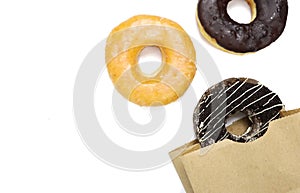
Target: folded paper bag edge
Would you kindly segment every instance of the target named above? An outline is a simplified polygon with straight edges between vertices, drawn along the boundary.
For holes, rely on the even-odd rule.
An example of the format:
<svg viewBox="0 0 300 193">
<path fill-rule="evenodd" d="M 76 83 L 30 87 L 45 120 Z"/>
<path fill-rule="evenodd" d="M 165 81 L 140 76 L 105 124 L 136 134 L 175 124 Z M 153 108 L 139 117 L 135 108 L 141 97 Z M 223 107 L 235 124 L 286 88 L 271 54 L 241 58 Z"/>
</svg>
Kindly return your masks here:
<svg viewBox="0 0 300 193">
<path fill-rule="evenodd" d="M 177 148 L 169 153 L 169 155 L 175 167 L 177 173 L 183 185 L 186 192 L 187 193 L 194 193 L 192 189 L 191 185 L 186 174 L 180 157 L 181 156 L 188 153 L 198 149 L 201 149 L 197 140 L 194 140 L 184 145 Z"/>
<path fill-rule="evenodd" d="M 184 171 L 185 175 L 180 175 L 182 174 L 178 173 L 183 183 L 183 184 L 187 191 L 185 192 L 189 193 L 193 192 L 194 193 L 199 193 L 192 190 L 196 188 L 194 187 L 190 187 L 192 186 L 190 182 L 189 176 L 189 172 L 187 175 L 186 173 L 186 169 L 184 165 L 184 164 L 186 157 L 190 156 L 191 155 L 196 153 L 194 152 L 198 152 L 200 151 L 196 149 L 192 151 L 188 151 L 188 153 L 184 152 L 183 154 L 179 155 L 179 158 L 176 158 L 176 166 L 173 160 L 173 162 L 176 169 L 179 169 L 176 167 L 181 164 L 181 172 Z M 279 120 L 284 121 L 285 119 L 289 119 L 298 118 L 300 122 L 300 115 L 299 110 L 292 110 L 294 111 L 289 111 L 289 114 L 287 114 L 288 118 L 283 118 L 275 121 L 271 123 L 270 127 L 272 127 L 271 125 L 277 124 Z M 221 145 L 219 144 L 218 144 L 210 150 L 214 151 L 214 149 L 219 149 Z M 230 142 L 232 141 L 227 140 L 223 142 L 223 145 L 227 145 L 233 142 Z M 292 115 L 293 113 L 291 112 L 295 112 L 297 114 Z M 195 146 L 194 140 L 193 142 L 193 146 Z M 297 123 L 293 123 L 296 124 L 300 124 L 299 122 Z M 292 191 L 294 193 L 294 191 L 290 190 L 288 192 Z M 172 153 L 173 152 L 170 152 L 170 156 Z M 247 145 L 245 144 L 240 144 L 243 145 Z M 265 135 L 264 138 L 266 138 Z M 185 185 L 184 183 L 185 180 Z M 275 192 L 277 191 L 272 191 Z M 263 141 L 262 139 L 261 141 Z M 189 148 L 188 146 L 187 148 Z M 178 164 L 179 162 L 180 164 Z M 294 186 L 293 188 L 295 188 Z M 183 179 L 184 178 L 186 179 Z M 190 185 L 187 185 L 188 184 Z M 187 187 L 189 188 L 186 188 Z"/>
</svg>

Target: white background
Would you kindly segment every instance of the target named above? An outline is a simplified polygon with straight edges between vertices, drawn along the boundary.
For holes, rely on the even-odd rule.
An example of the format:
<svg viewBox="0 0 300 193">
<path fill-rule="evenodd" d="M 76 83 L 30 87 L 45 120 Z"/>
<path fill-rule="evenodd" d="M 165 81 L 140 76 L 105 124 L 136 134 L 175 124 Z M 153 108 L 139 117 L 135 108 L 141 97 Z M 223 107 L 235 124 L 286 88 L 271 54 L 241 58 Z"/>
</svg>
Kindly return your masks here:
<svg viewBox="0 0 300 193">
<path fill-rule="evenodd" d="M 300 80 L 298 68 L 299 51 L 297 47 L 300 43 L 299 36 L 300 1 L 294 0 L 289 0 L 289 15 L 286 28 L 282 36 L 270 46 L 254 54 L 239 56 L 229 54 L 218 50 L 208 44 L 200 35 L 196 24 L 195 15 L 197 0 L 184 1 L 164 0 L 149 0 L 69 1 L 65 0 L 39 1 L 30 0 L 26 1 L 16 0 L 8 1 L 0 0 L 0 7 L 0 182 L 0 192 L 111 192 L 149 193 L 158 192 L 181 192 L 182 186 L 173 166 L 169 164 L 157 170 L 137 173 L 119 170 L 111 167 L 103 163 L 91 154 L 82 141 L 77 131 L 73 116 L 72 97 L 75 78 L 82 61 L 89 51 L 109 34 L 110 30 L 121 22 L 136 14 L 149 14 L 162 16 L 173 20 L 180 24 L 188 33 L 199 41 L 209 52 L 213 57 L 221 73 L 222 78 L 237 77 L 245 76 L 255 78 L 279 94 L 287 109 L 300 108 L 298 85 Z M 198 83 L 196 91 L 199 98 L 206 89 L 208 85 Z M 108 83 L 104 89 L 112 89 L 112 84 Z M 198 72 L 195 81 L 203 79 Z M 240 10 L 239 14 L 246 13 Z"/>
</svg>

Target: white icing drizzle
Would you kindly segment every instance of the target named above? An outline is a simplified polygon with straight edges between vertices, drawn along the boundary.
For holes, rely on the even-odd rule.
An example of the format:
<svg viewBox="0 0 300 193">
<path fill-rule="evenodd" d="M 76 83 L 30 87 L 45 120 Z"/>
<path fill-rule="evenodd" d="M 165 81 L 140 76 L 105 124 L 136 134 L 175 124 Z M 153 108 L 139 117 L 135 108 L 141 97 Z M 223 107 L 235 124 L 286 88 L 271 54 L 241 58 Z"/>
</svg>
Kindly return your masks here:
<svg viewBox="0 0 300 193">
<path fill-rule="evenodd" d="M 242 111 L 246 110 L 245 109 L 253 104 L 254 104 L 266 97 L 272 94 L 276 94 L 272 92 L 271 92 L 267 94 L 254 101 L 247 105 L 243 108 L 240 110 Z"/>
<path fill-rule="evenodd" d="M 213 128 L 222 120 L 233 111 L 247 100 L 251 97 L 262 88 L 263 88 L 263 85 L 259 85 L 259 84 L 255 86 L 251 88 L 250 88 L 241 95 L 234 100 L 219 112 L 214 118 L 210 120 L 208 124 L 203 128 L 204 130 L 207 126 L 208 128 L 209 123 L 213 120 L 225 110 L 233 103 L 242 97 L 247 93 L 252 90 L 258 87 L 259 87 L 258 89 L 246 98 L 239 104 L 236 106 L 230 111 L 221 118 L 218 122 L 214 124 Z M 203 137 L 205 137 L 208 133 L 209 135 L 210 131 L 215 131 L 209 136 L 209 137 L 214 134 L 214 132 L 216 132 L 219 128 L 220 130 L 220 127 L 218 128 L 217 129 L 208 131 Z M 225 123 L 224 124 L 220 126 L 222 127 Z M 205 140 L 207 137 L 204 139 Z"/>
<path fill-rule="evenodd" d="M 204 104 L 205 101 L 202 101 L 197 105 L 200 106 L 203 104 Z"/>
<path fill-rule="evenodd" d="M 211 100 L 206 106 L 205 108 L 208 108 L 210 104 L 212 103 L 216 98 L 219 98 L 219 96 L 222 96 L 224 93 L 226 93 L 226 91 L 225 92 L 223 92 L 225 88 L 222 89 L 222 90 L 219 91 L 218 95 Z M 221 94 L 221 95 L 220 95 Z"/>
<path fill-rule="evenodd" d="M 208 108 L 209 105 L 223 92 L 225 88 L 224 88 L 221 90 L 220 91 L 217 96 L 210 101 L 206 106 L 207 107 L 202 109 L 202 111 L 197 115 L 199 116 L 204 112 L 206 108 Z M 198 108 L 200 108 L 200 106 L 204 103 L 206 103 L 209 98 L 209 96 L 206 100 L 199 103 Z M 212 95 L 213 94 L 209 95 L 211 98 Z"/>
<path fill-rule="evenodd" d="M 222 95 L 224 94 L 236 85 L 241 81 L 238 81 L 234 83 L 234 84 L 227 88 L 223 94 L 219 96 L 218 98 L 220 98 L 222 96 L 224 96 Z M 242 83 L 244 84 L 248 79 L 247 79 Z M 238 87 L 238 89 L 239 89 L 239 88 Z"/>
<path fill-rule="evenodd" d="M 221 128 L 223 127 L 225 123 L 224 122 L 221 126 L 216 129 L 215 128 L 213 133 L 212 133 L 207 137 L 203 139 L 203 141 L 207 140 L 210 137 Z M 280 112 L 273 117 L 261 127 L 263 128 L 267 125 L 268 128 L 268 124 L 277 117 L 280 113 Z M 279 106 L 283 106 L 283 104 L 281 104 L 279 105 L 274 105 L 273 108 L 278 107 Z M 213 127 L 213 128 L 218 124 L 220 120 L 223 120 L 224 117 L 222 117 L 222 119 L 219 120 Z M 208 131 L 202 138 L 206 136 L 206 135 L 210 133 Z M 271 110 L 272 108 L 269 108 L 264 110 L 268 111 L 266 110 Z M 254 136 L 255 136 L 261 132 L 259 132 L 253 135 Z M 230 114 L 231 111 L 225 115 L 226 117 L 229 113 Z M 249 117 L 255 116 L 253 115 Z"/>
<path fill-rule="evenodd" d="M 252 137 L 256 136 L 261 133 L 265 131 L 269 126 L 269 123 L 275 119 L 276 119 L 276 117 L 280 115 L 280 112 L 279 112 L 274 116 L 269 120 L 269 121 L 264 124 L 260 130 L 252 135 Z M 252 141 L 252 139 L 250 138 L 246 140 L 246 143 Z"/>
<path fill-rule="evenodd" d="M 279 116 L 280 112 L 279 112 L 267 122 L 261 127 L 264 127 L 270 123 L 272 121 L 278 116 Z"/>
<path fill-rule="evenodd" d="M 221 141 L 228 137 L 229 136 L 229 132 L 227 130 L 226 133 L 224 135 L 219 141 Z"/>
<path fill-rule="evenodd" d="M 204 107 L 201 112 L 196 115 L 200 116 L 205 110 Z"/>
<path fill-rule="evenodd" d="M 212 95 L 213 97 L 213 94 L 209 94 L 204 102 L 204 103 L 208 103 L 207 102 Z"/>
<path fill-rule="evenodd" d="M 248 117 L 250 117 L 250 118 L 254 116 L 256 116 L 270 110 L 277 107 L 282 107 L 285 105 L 281 104 L 278 104 L 274 105 L 261 111 L 254 114 Z"/>
<path fill-rule="evenodd" d="M 240 96 L 235 99 L 229 104 L 228 104 L 203 127 L 203 125 L 213 114 L 214 113 L 239 90 L 243 87 L 242 86 L 249 80 L 248 78 L 243 81 L 241 85 L 237 86 L 239 87 L 233 91 L 227 99 L 222 102 L 218 107 L 207 116 L 204 121 L 201 121 L 200 127 L 197 127 L 198 137 L 199 138 L 200 138 L 200 133 L 208 127 L 210 123 L 214 120 L 225 110 L 235 102 L 249 92 L 254 89 L 256 89 L 256 90 L 243 100 L 231 110 L 227 113 L 214 124 L 212 128 L 215 128 L 220 122 L 221 121 L 233 111 L 250 98 L 261 89 L 265 86 L 259 83 L 255 86 L 243 92 Z M 262 106 L 265 106 L 271 102 L 277 96 L 279 96 L 275 93 L 270 91 L 270 92 L 264 95 L 252 102 L 248 104 L 239 111 L 243 111 L 248 107 L 258 102 L 267 97 L 273 96 Z M 277 118 L 279 116 L 280 112 L 278 112 L 278 113 L 266 122 L 264 124 L 254 135 L 249 136 L 250 138 L 246 140 L 246 142 L 250 142 L 253 138 L 267 129 L 270 122 Z M 218 98 L 218 99 L 222 96 L 229 90 L 242 81 L 238 81 L 229 87 L 224 91 L 225 88 L 219 91 L 219 92 L 216 97 L 214 97 L 198 115 L 198 116 L 204 112 L 211 104 L 214 100 Z M 216 129 L 212 129 L 205 133 L 200 140 L 198 141 L 203 142 L 207 140 L 217 132 L 222 132 L 220 129 L 225 125 L 224 121 L 221 126 L 220 126 Z M 249 118 L 253 117 L 275 108 L 278 107 L 282 107 L 285 105 L 281 104 L 277 104 L 270 107 L 262 110 L 250 116 L 249 117 Z M 226 132 L 219 141 L 223 140 L 229 136 L 229 132 L 227 130 Z M 208 98 L 212 96 L 212 94 L 210 94 L 204 103 L 208 102 Z M 248 130 L 250 129 L 251 131 L 251 127 L 249 127 Z M 245 134 L 242 135 L 247 137 Z"/>
<path fill-rule="evenodd" d="M 277 95 L 276 93 L 275 95 L 264 104 L 263 107 L 270 103 Z"/>
<path fill-rule="evenodd" d="M 205 122 L 209 119 L 207 118 L 210 118 L 212 114 L 218 110 L 220 106 L 226 102 L 226 100 L 224 100 L 214 111 L 209 114 L 203 122 Z M 232 93 L 231 94 L 227 99 L 231 98 L 246 82 L 248 79 L 248 78 L 244 80 L 246 81 L 242 81 L 244 82 Z M 225 93 L 230 89 L 225 89 L 227 90 L 223 93 Z M 212 118 L 207 125 L 213 120 Z M 235 82 L 237 83 L 241 82 L 239 81 Z M 229 88 L 233 87 L 233 85 L 230 87 Z"/>
<path fill-rule="evenodd" d="M 246 98 L 245 99 L 241 101 L 241 103 L 236 106 L 226 114 L 224 115 L 226 116 L 221 117 L 223 118 L 219 120 L 214 126 L 216 126 L 217 123 L 221 120 L 227 116 L 238 107 L 251 97 L 256 93 L 262 88 L 263 88 L 263 85 L 258 85 L 256 86 L 251 88 L 244 92 L 244 93 L 234 100 L 229 104 L 218 114 L 216 116 L 220 115 L 219 114 L 230 106 L 237 100 L 241 98 L 243 96 L 248 92 L 257 87 L 260 86 L 260 88 L 259 88 Z"/>
<path fill-rule="evenodd" d="M 200 129 L 197 125 L 196 129 L 197 127 L 197 133 L 200 133 Z"/>
<path fill-rule="evenodd" d="M 259 84 L 251 88 L 246 91 L 241 95 L 233 101 L 228 105 L 219 113 L 214 117 L 217 117 L 222 111 L 223 113 L 224 109 L 227 109 L 230 105 L 243 96 L 248 92 L 253 89 L 254 89 L 259 86 L 261 87 L 259 88 L 245 99 L 239 104 L 232 109 L 226 114 L 218 121 L 214 124 L 213 128 L 217 126 L 218 122 L 219 124 L 221 120 L 225 120 L 223 119 L 238 107 L 251 97 L 256 93 L 262 88 L 263 88 L 263 85 L 259 85 Z M 209 138 L 213 135 L 226 124 L 224 122 L 221 126 L 216 129 L 213 129 L 209 131 L 206 133 L 205 134 L 202 138 L 204 138 L 203 141 L 207 140 Z M 204 130 L 208 125 L 209 123 L 203 128 Z M 209 134 L 209 136 L 205 137 L 205 136 Z M 209 132 L 214 131 L 211 133 Z"/>
</svg>

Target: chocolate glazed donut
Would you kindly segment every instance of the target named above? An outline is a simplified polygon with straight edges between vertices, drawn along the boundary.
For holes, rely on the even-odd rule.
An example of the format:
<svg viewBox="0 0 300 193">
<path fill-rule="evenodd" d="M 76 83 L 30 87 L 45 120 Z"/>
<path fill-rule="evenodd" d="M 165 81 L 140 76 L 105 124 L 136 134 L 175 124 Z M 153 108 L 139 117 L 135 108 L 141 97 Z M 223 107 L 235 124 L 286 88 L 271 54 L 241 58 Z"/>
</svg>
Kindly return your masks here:
<svg viewBox="0 0 300 193">
<path fill-rule="evenodd" d="M 199 0 L 197 11 L 200 30 L 204 37 L 218 48 L 235 53 L 240 53 L 255 52 L 266 47 L 276 40 L 277 40 L 284 30 L 286 23 L 288 12 L 288 7 L 287 0 L 247 0 L 252 10 L 252 14 L 253 20 L 248 24 L 241 24 L 231 19 L 227 12 L 227 6 L 230 0 Z"/>
<path fill-rule="evenodd" d="M 215 85 L 206 91 L 204 95 L 203 95 L 195 109 L 193 117 L 194 127 L 196 134 L 201 146 L 204 147 L 227 138 L 237 142 L 242 142 L 244 143 L 252 141 L 264 135 L 268 128 L 270 122 L 275 119 L 279 118 L 280 112 L 284 106 L 277 94 L 271 91 L 266 87 L 255 80 L 246 78 L 232 78 L 223 81 Z M 227 131 L 225 127 L 226 121 L 229 117 L 237 112 L 241 112 L 248 116 L 251 123 L 252 123 L 244 134 L 240 136 L 235 135 Z"/>
</svg>

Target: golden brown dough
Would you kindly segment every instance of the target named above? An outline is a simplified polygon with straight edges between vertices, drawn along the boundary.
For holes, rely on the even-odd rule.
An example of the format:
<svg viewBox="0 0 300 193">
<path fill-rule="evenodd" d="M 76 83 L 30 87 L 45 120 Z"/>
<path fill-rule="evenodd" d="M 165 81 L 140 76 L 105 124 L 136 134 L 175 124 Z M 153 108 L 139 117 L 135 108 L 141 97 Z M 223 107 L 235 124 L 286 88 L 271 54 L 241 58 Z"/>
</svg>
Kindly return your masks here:
<svg viewBox="0 0 300 193">
<path fill-rule="evenodd" d="M 194 77 L 196 70 L 195 64 L 196 58 L 195 50 L 190 38 L 180 25 L 172 21 L 162 17 L 146 15 L 139 15 L 133 17 L 122 23 L 112 30 L 107 40 L 106 47 L 106 61 L 109 74 L 111 79 L 119 93 L 133 103 L 143 106 L 151 106 L 164 105 L 174 101 L 184 94 Z M 162 54 L 162 66 L 156 72 L 151 75 L 146 75 L 139 69 L 138 62 L 138 57 L 141 51 L 148 46 L 155 46 L 159 48 Z"/>
</svg>

